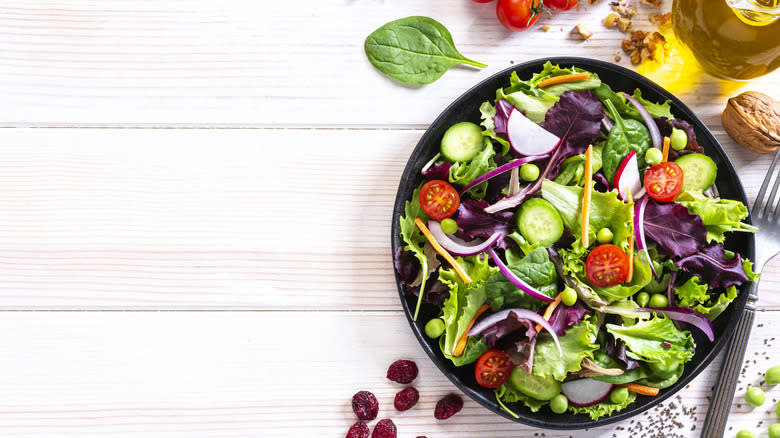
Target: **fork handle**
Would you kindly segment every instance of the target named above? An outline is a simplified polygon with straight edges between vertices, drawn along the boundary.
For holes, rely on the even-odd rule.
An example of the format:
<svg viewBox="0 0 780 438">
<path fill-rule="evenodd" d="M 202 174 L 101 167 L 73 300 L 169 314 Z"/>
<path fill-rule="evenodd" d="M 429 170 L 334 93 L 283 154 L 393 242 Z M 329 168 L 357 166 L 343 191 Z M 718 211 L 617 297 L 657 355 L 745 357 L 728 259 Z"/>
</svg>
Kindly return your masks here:
<svg viewBox="0 0 780 438">
<path fill-rule="evenodd" d="M 737 325 L 726 352 L 705 421 L 701 438 L 720 438 L 724 436 L 726 426 L 738 379 L 744 358 L 755 315 L 753 299 L 747 305 Z M 757 284 L 753 282 L 750 299 L 754 297 Z"/>
</svg>

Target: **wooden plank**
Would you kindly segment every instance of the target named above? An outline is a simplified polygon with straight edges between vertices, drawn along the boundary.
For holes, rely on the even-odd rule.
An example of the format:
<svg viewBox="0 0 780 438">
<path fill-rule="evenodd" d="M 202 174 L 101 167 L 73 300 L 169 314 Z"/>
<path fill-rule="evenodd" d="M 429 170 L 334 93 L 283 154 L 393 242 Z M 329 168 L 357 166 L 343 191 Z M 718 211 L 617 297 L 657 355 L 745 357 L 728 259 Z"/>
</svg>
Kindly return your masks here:
<svg viewBox="0 0 780 438">
<path fill-rule="evenodd" d="M 446 421 L 436 421 L 431 413 L 438 398 L 457 390 L 425 356 L 400 312 L 3 312 L 0 329 L 11 336 L 1 336 L 0 382 L 4 394 L 0 402 L 0 428 L 7 437 L 74 436 L 173 436 L 208 437 L 257 436 L 291 437 L 310 436 L 343 436 L 355 419 L 350 406 L 351 395 L 360 390 L 374 391 L 380 403 L 379 418 L 393 418 L 401 436 L 493 437 L 498 436 L 527 436 L 544 431 L 546 437 L 635 437 L 640 423 L 647 436 L 697 437 L 706 411 L 709 389 L 714 382 L 716 365 L 703 373 L 674 401 L 628 422 L 582 432 L 556 432 L 530 428 L 502 419 L 467 398 L 462 412 Z M 760 312 L 747 354 L 758 361 L 748 367 L 737 395 L 742 395 L 746 383 L 760 380 L 760 373 L 780 360 L 780 349 L 768 347 L 778 341 L 770 323 L 778 320 L 779 312 Z M 392 406 L 393 395 L 403 387 L 385 379 L 387 365 L 399 358 L 415 360 L 421 371 L 414 384 L 422 394 L 419 404 L 407 412 L 397 413 Z M 766 412 L 778 396 L 778 388 L 766 388 L 769 402 L 759 410 L 735 406 L 729 423 L 736 430 L 764 421 L 763 431 L 774 419 Z M 683 409 L 695 408 L 695 415 L 683 414 Z"/>
<path fill-rule="evenodd" d="M 237 309 L 399 309 L 390 252 L 390 217 L 400 175 L 407 159 L 422 132 L 399 130 L 314 130 L 4 129 L 0 140 L 0 308 L 5 309 Z M 768 161 L 738 150 L 730 152 L 751 193 L 756 193 Z M 780 306 L 780 297 L 768 292 L 780 287 L 780 262 L 770 264 L 761 283 L 761 301 L 764 306 Z"/>
<path fill-rule="evenodd" d="M 452 0 L 371 2 L 309 0 L 292 9 L 284 2 L 223 1 L 219 2 L 161 0 L 154 2 L 75 0 L 67 2 L 5 1 L 0 7 L 0 125 L 5 126 L 158 126 L 162 125 L 281 126 L 424 126 L 431 122 L 453 99 L 478 82 L 515 63 L 552 56 L 575 55 L 613 62 L 625 34 L 601 25 L 610 8 L 607 1 L 542 18 L 534 29 L 516 34 L 505 30 L 496 19 L 494 5 Z M 373 30 L 388 21 L 410 15 L 428 15 L 447 25 L 460 49 L 465 55 L 489 64 L 488 69 L 455 68 L 435 83 L 424 87 L 403 87 L 376 72 L 363 53 L 363 40 Z M 717 128 L 726 97 L 746 88 L 777 94 L 776 75 L 737 85 L 702 75 L 678 95 L 710 125 Z M 648 14 L 659 11 L 640 4 L 633 28 L 649 30 Z M 570 32 L 579 23 L 588 24 L 596 34 L 585 42 Z M 632 67 L 624 54 L 620 65 Z M 669 10 L 672 1 L 665 0 L 663 10 Z"/>
</svg>

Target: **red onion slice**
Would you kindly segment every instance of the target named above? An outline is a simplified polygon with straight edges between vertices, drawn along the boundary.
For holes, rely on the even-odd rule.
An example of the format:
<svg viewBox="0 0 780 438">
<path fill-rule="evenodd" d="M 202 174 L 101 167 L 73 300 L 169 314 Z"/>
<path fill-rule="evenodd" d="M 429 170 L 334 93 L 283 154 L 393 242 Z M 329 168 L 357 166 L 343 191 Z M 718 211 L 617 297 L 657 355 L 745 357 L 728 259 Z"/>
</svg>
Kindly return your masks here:
<svg viewBox="0 0 780 438">
<path fill-rule="evenodd" d="M 460 197 L 469 190 L 479 184 L 514 168 L 533 161 L 549 158 L 550 154 L 539 155 L 527 156 L 510 162 L 490 171 L 485 173 L 466 185 L 459 192 Z"/>
<path fill-rule="evenodd" d="M 642 117 L 647 127 L 653 143 L 653 146 L 659 149 L 662 149 L 663 145 L 662 137 L 659 129 L 652 116 L 644 107 L 644 106 L 631 96 L 625 93 L 624 92 L 624 97 L 632 103 Z"/>
<path fill-rule="evenodd" d="M 695 326 L 704 332 L 704 333 L 711 342 L 714 341 L 714 330 L 711 321 L 705 316 L 689 308 L 683 307 L 647 308 L 649 307 L 637 308 L 637 310 L 661 313 L 670 319 L 687 323 Z"/>
<path fill-rule="evenodd" d="M 533 297 L 546 302 L 552 302 L 554 299 L 547 296 L 526 283 L 512 272 L 501 260 L 493 249 L 494 248 L 489 248 L 488 253 L 493 261 L 505 277 L 517 287 Z"/>
<path fill-rule="evenodd" d="M 545 328 L 552 337 L 562 356 L 562 350 L 558 338 L 553 328 L 548 321 L 544 319 L 541 315 L 527 309 L 519 308 L 510 308 L 494 313 L 484 318 L 474 325 L 472 329 L 467 334 L 467 336 L 473 336 L 481 334 L 494 325 L 508 317 L 510 312 L 515 314 L 518 318 L 531 320 Z"/>
<path fill-rule="evenodd" d="M 429 220 L 427 225 L 433 236 L 447 251 L 456 256 L 471 256 L 482 252 L 493 245 L 502 237 L 502 233 L 494 233 L 486 241 L 475 240 L 468 242 L 464 242 L 459 239 L 457 241 L 452 237 L 443 232 L 439 221 Z"/>
<path fill-rule="evenodd" d="M 649 199 L 649 195 L 648 197 L 643 197 L 639 203 L 635 205 L 634 212 L 634 225 L 635 240 L 637 243 L 637 249 L 644 252 L 650 265 L 653 276 L 658 280 L 659 277 L 655 269 L 647 247 L 644 229 L 644 219 L 645 209 Z"/>
</svg>

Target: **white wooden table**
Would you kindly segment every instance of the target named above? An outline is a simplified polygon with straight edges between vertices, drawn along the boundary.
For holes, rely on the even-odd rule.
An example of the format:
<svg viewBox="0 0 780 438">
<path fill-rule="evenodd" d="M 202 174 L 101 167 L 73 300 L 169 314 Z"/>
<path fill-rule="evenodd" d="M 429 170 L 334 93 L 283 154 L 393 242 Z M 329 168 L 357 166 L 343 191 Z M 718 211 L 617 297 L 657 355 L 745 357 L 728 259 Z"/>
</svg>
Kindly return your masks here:
<svg viewBox="0 0 780 438">
<path fill-rule="evenodd" d="M 0 334 L 0 436 L 122 436 L 255 437 L 343 436 L 355 419 L 350 407 L 351 394 L 363 389 L 374 391 L 381 402 L 380 417 L 395 420 L 401 437 L 590 436 L 698 436 L 717 366 L 703 372 L 677 400 L 640 417 L 611 427 L 572 433 L 527 428 L 500 418 L 468 399 L 460 414 L 441 423 L 431 416 L 436 399 L 456 388 L 434 368 L 412 336 L 399 305 L 390 256 L 390 215 L 402 168 L 426 127 L 450 102 L 469 87 L 515 62 L 555 55 L 578 55 L 614 62 L 623 34 L 601 27 L 608 1 L 539 20 L 552 28 L 515 34 L 504 30 L 495 18 L 494 7 L 465 0 L 173 1 L 22 0 L 0 2 Z M 413 88 L 402 87 L 373 70 L 361 48 L 366 35 L 385 22 L 410 15 L 428 15 L 446 24 L 463 54 L 489 64 L 486 70 L 455 68 L 434 84 Z M 724 132 L 719 117 L 727 98 L 746 88 L 780 96 L 777 73 L 742 85 L 702 77 L 677 95 L 707 123 L 727 150 L 753 200 L 769 159 L 742 151 Z M 761 285 L 761 309 L 747 355 L 751 360 L 740 388 L 759 379 L 764 368 L 780 362 L 776 325 L 780 320 L 780 262 L 767 266 Z M 397 388 L 383 377 L 388 364 L 397 358 L 413 358 L 421 368 L 419 406 L 399 415 L 391 406 Z M 732 412 L 733 430 L 774 422 L 768 411 L 780 394 L 776 388 L 763 408 L 751 410 L 736 404 Z M 583 43 L 569 33 L 577 23 L 588 23 L 596 34 Z M 648 7 L 640 7 L 637 27 L 647 28 Z"/>
</svg>

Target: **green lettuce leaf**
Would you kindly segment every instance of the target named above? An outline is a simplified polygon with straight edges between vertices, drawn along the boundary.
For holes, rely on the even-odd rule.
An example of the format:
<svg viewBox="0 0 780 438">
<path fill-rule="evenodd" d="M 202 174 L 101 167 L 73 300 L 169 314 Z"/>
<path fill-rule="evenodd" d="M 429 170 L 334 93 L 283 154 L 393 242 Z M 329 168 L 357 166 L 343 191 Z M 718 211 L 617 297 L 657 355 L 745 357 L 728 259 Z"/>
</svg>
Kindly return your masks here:
<svg viewBox="0 0 780 438">
<path fill-rule="evenodd" d="M 595 421 L 604 416 L 610 416 L 616 412 L 618 412 L 625 408 L 635 401 L 637 393 L 629 391 L 629 396 L 623 403 L 613 403 L 609 400 L 588 406 L 581 406 L 569 405 L 569 411 L 575 414 L 584 414 L 590 416 L 591 419 Z"/>
<path fill-rule="evenodd" d="M 566 185 L 573 185 L 584 186 L 585 181 L 584 168 L 585 154 L 576 154 L 565 159 L 561 165 L 559 174 L 553 181 L 559 184 Z M 602 166 L 602 153 L 604 146 L 604 141 L 593 145 L 592 156 L 592 174 L 598 172 Z"/>
<path fill-rule="evenodd" d="M 493 273 L 498 272 L 498 268 L 490 266 L 488 262 L 489 258 L 483 254 L 455 259 L 472 279 L 472 283 L 465 284 L 453 269 L 440 269 L 439 278 L 450 290 L 450 296 L 443 304 L 442 309 L 443 313 L 442 318 L 445 323 L 445 331 L 443 336 L 442 351 L 445 355 L 451 357 L 456 344 L 466 331 L 468 325 L 478 310 L 486 300 L 486 294 L 485 285 L 486 281 Z"/>
<path fill-rule="evenodd" d="M 633 359 L 658 363 L 667 368 L 671 369 L 678 364 L 685 363 L 693 357 L 695 344 L 690 332 L 678 330 L 670 319 L 657 316 L 651 319 L 637 322 L 634 326 L 627 327 L 610 324 L 605 325 L 608 332 L 625 343 L 627 350 L 627 356 Z"/>
<path fill-rule="evenodd" d="M 456 162 L 450 167 L 449 176 L 449 182 L 457 185 L 464 186 L 483 174 L 497 167 L 493 159 L 495 155 L 495 151 L 492 144 L 488 138 L 484 138 L 484 147 L 473 159 L 467 162 Z M 476 199 L 480 199 L 484 197 L 487 189 L 487 182 L 483 182 L 470 190 L 469 192 L 472 198 Z"/>
<path fill-rule="evenodd" d="M 692 309 L 708 317 L 711 321 L 718 317 L 738 295 L 738 291 L 736 286 L 730 286 L 713 301 L 706 303 L 697 305 Z"/>
<path fill-rule="evenodd" d="M 506 94 L 502 89 L 498 89 L 496 95 L 496 100 L 504 99 L 518 109 L 523 110 L 526 117 L 538 124 L 544 121 L 547 110 L 553 106 L 559 100 L 552 95 L 546 94 L 539 96 L 533 96 L 521 91 L 517 91 L 512 93 Z"/>
<path fill-rule="evenodd" d="M 518 261 L 511 251 L 507 251 L 508 266 L 511 271 L 524 281 L 549 297 L 554 297 L 557 292 L 558 277 L 554 265 L 550 260 L 545 248 L 534 248 L 523 258 Z M 530 296 L 518 288 L 501 273 L 497 272 L 488 279 L 486 284 L 487 298 L 491 308 L 495 311 L 505 307 L 522 307 L 534 310 L 546 304 Z"/>
<path fill-rule="evenodd" d="M 489 346 L 482 336 L 474 336 L 468 337 L 464 352 L 458 356 L 454 356 L 444 353 L 445 336 L 441 336 L 439 339 L 439 345 L 445 357 L 453 362 L 454 366 L 463 366 L 474 362 L 485 352 L 490 348 Z"/>
<path fill-rule="evenodd" d="M 700 216 L 707 232 L 707 242 L 715 241 L 723 243 L 725 239 L 725 233 L 735 231 L 756 232 L 758 228 L 742 222 L 748 215 L 748 209 L 743 203 L 734 200 L 708 197 L 704 195 L 699 191 L 685 191 L 675 201 L 686 207 L 690 213 Z"/>
<path fill-rule="evenodd" d="M 643 121 L 642 117 L 636 109 L 622 94 L 615 93 L 608 84 L 602 83 L 593 91 L 604 104 L 608 99 L 612 102 L 621 116 L 631 118 L 639 121 Z M 647 100 L 642 97 L 641 91 L 637 87 L 632 96 L 644 106 L 653 118 L 665 117 L 672 120 L 674 117 L 671 112 L 671 101 L 668 100 L 660 104 L 654 103 Z"/>
<path fill-rule="evenodd" d="M 591 74 L 588 79 L 551 85 L 544 88 L 543 92 L 559 98 L 565 91 L 575 91 L 573 92 L 595 89 L 601 85 L 601 81 L 595 73 L 587 72 Z M 588 71 L 573 66 L 569 68 L 563 68 L 548 61 L 540 72 L 533 75 L 527 83 L 530 88 L 538 88 L 538 84 L 543 81 L 552 77 L 574 73 L 585 72 Z"/>
<path fill-rule="evenodd" d="M 421 280 L 419 297 L 417 306 L 412 320 L 416 320 L 419 308 L 419 303 L 424 293 L 428 275 L 428 260 L 422 248 L 427 240 L 415 223 L 415 219 L 419 217 L 425 223 L 429 217 L 423 210 L 419 201 L 419 196 L 420 188 L 417 188 L 412 195 L 411 200 L 405 202 L 405 215 L 399 219 L 401 231 L 401 237 L 405 245 L 403 249 L 412 253 L 419 262 L 421 266 L 422 279 Z"/>
<path fill-rule="evenodd" d="M 541 408 L 549 403 L 548 401 L 543 401 L 532 398 L 520 392 L 507 382 L 502 385 L 495 390 L 496 397 L 501 401 L 505 403 L 514 403 L 521 402 L 534 413 L 538 412 Z"/>
<path fill-rule="evenodd" d="M 681 285 L 673 287 L 678 299 L 678 306 L 683 307 L 690 307 L 695 305 L 698 303 L 706 303 L 710 298 L 707 292 L 709 288 L 707 283 L 702 283 L 698 276 L 694 275 Z"/>
<path fill-rule="evenodd" d="M 483 127 L 482 135 L 492 139 L 501 144 L 502 148 L 501 155 L 506 155 L 510 149 L 510 143 L 505 139 L 499 136 L 495 131 L 495 125 L 494 118 L 496 114 L 496 108 L 489 102 L 487 101 L 482 103 L 480 107 L 481 121 L 480 125 Z"/>
<path fill-rule="evenodd" d="M 580 370 L 582 360 L 587 357 L 593 360 L 593 352 L 599 349 L 599 345 L 591 343 L 591 339 L 595 339 L 597 334 L 597 328 L 587 319 L 568 327 L 565 335 L 559 338 L 563 355 L 560 355 L 551 335 L 546 330 L 538 335 L 534 353 L 533 366 L 532 371 L 534 375 L 545 377 L 551 376 L 559 381 L 563 381 L 569 372 L 576 372 Z"/>
</svg>

